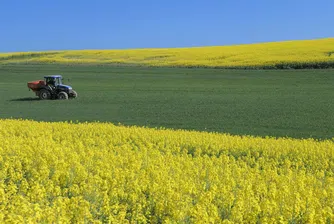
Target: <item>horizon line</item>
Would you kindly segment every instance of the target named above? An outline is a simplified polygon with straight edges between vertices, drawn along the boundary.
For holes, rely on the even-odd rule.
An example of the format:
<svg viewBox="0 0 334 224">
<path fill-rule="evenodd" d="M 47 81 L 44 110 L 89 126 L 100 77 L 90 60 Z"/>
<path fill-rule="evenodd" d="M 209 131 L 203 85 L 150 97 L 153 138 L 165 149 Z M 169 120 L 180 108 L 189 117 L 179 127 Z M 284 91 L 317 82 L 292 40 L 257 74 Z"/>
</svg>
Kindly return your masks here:
<svg viewBox="0 0 334 224">
<path fill-rule="evenodd" d="M 321 37 L 323 38 L 303 39 L 295 39 L 276 41 L 264 41 L 249 43 L 234 44 L 226 45 L 208 45 L 184 47 L 157 47 L 137 48 L 112 48 L 108 49 L 104 48 L 92 48 L 72 49 L 52 50 L 46 50 L 26 51 L 18 51 L 4 52 L 0 51 L 0 54 L 23 53 L 35 53 L 50 52 L 54 52 L 75 51 L 112 51 L 133 50 L 145 50 L 152 49 L 150 50 L 167 49 L 180 49 L 199 48 L 220 47 L 231 47 L 235 46 L 254 45 L 260 44 L 279 43 L 293 42 L 302 41 L 313 41 L 318 40 L 333 39 L 334 37 Z"/>
</svg>

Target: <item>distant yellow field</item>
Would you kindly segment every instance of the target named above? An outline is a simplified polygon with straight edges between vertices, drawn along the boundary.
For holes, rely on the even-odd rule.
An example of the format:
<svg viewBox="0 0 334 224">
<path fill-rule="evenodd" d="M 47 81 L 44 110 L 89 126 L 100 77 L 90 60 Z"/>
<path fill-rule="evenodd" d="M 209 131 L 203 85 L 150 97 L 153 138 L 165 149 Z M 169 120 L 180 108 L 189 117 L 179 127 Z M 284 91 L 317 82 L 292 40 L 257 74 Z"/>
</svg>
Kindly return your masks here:
<svg viewBox="0 0 334 224">
<path fill-rule="evenodd" d="M 0 64 L 17 63 L 50 63 L 83 64 L 111 64 L 153 66 L 186 67 L 216 67 L 233 68 L 237 67 L 250 68 L 323 68 L 334 67 L 334 38 L 299 41 L 291 41 L 230 46 L 199 47 L 191 48 L 149 49 L 119 50 L 83 50 L 59 51 L 34 53 L 30 52 L 22 53 L 12 53 L 0 54 Z"/>
<path fill-rule="evenodd" d="M 320 141 L 309 139 L 304 140 L 265 138 L 246 136 L 232 136 L 227 134 L 192 132 L 177 130 L 160 130 L 145 128 L 116 126 L 112 124 L 96 123 L 83 123 L 79 124 L 38 122 L 17 120 L 0 120 L 0 223 L 334 223 L 334 144 L 332 140 Z"/>
</svg>

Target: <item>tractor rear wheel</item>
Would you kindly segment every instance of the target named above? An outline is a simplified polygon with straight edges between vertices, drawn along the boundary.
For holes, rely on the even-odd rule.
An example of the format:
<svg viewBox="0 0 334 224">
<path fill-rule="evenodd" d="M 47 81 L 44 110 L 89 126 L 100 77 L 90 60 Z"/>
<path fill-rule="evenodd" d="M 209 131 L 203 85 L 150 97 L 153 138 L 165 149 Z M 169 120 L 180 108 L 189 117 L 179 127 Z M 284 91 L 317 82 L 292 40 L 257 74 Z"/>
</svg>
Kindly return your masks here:
<svg viewBox="0 0 334 224">
<path fill-rule="evenodd" d="M 68 98 L 68 94 L 65 92 L 60 92 L 58 95 L 58 99 L 63 100 L 67 100 Z"/>
<path fill-rule="evenodd" d="M 51 95 L 50 91 L 46 90 L 47 89 L 43 89 L 39 91 L 39 97 L 42 101 L 43 100 L 51 99 Z"/>
</svg>

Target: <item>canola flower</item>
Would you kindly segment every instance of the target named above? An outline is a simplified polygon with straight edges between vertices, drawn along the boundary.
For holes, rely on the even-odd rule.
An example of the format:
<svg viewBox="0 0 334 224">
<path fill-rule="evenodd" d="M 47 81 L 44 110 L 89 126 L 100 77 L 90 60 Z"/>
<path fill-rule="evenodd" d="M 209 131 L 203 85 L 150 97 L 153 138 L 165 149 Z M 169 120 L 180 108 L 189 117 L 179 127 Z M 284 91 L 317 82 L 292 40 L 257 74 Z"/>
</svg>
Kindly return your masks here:
<svg viewBox="0 0 334 224">
<path fill-rule="evenodd" d="M 0 64 L 27 63 L 37 63 L 84 64 L 121 65 L 184 67 L 201 67 L 224 68 L 266 68 L 270 69 L 295 68 L 334 68 L 334 38 L 326 38 L 326 39 L 264 43 L 256 44 L 228 46 L 200 47 L 189 48 L 151 49 L 117 50 L 85 50 L 63 51 L 12 53 L 0 54 Z"/>
<path fill-rule="evenodd" d="M 268 138 L 177 130 L 152 129 L 141 127 L 127 127 L 104 123 L 75 123 L 58 122 L 54 123 L 7 119 L 0 121 L 0 223 L 165 223 L 334 223 L 334 142 L 330 140 L 321 141 L 310 139 Z"/>
</svg>

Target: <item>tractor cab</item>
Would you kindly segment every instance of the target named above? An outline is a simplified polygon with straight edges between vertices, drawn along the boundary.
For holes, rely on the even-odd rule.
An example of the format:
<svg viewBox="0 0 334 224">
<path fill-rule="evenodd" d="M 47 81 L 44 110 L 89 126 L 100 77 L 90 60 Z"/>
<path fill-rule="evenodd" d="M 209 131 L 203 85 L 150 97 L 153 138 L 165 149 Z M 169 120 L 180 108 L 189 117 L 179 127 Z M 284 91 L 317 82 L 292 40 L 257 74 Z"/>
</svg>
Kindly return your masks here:
<svg viewBox="0 0 334 224">
<path fill-rule="evenodd" d="M 49 76 L 46 76 L 44 77 L 46 86 L 48 86 L 52 89 L 50 90 L 55 89 L 59 91 L 57 92 L 63 91 L 68 93 L 69 94 L 71 92 L 72 88 L 71 86 L 65 85 L 62 82 L 63 79 L 61 75 L 53 75 Z"/>
<path fill-rule="evenodd" d="M 46 76 L 44 77 L 46 85 L 50 85 L 56 87 L 59 85 L 62 85 L 62 79 L 63 79 L 61 75 L 54 75 L 52 76 Z"/>
</svg>

